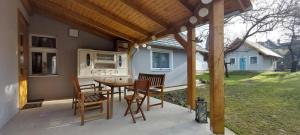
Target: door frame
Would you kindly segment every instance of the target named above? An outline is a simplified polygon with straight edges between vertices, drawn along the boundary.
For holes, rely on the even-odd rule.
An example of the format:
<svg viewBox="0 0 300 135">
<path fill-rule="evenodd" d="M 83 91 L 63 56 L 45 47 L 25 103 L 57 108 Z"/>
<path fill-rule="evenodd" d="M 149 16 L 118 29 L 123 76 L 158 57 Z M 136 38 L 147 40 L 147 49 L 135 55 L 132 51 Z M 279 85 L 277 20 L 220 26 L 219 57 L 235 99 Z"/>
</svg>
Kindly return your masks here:
<svg viewBox="0 0 300 135">
<path fill-rule="evenodd" d="M 18 80 L 18 89 L 19 95 L 18 93 L 19 105 L 19 109 L 22 109 L 25 105 L 27 103 L 28 97 L 28 80 L 29 56 L 29 45 L 28 38 L 29 32 L 28 27 L 29 23 L 28 22 L 21 11 L 18 8 L 17 15 L 17 58 L 18 66 L 17 68 L 18 72 L 17 76 Z M 21 50 L 23 54 L 23 62 L 21 65 Z M 20 37 L 21 33 L 24 36 Z M 21 49 L 21 43 L 23 47 Z"/>
<path fill-rule="evenodd" d="M 243 56 L 244 57 L 239 57 L 239 58 L 238 61 L 239 59 L 238 66 L 240 71 L 246 71 L 247 69 L 247 57 Z M 241 70 L 241 59 L 244 59 L 245 67 L 245 69 L 243 70 Z"/>
</svg>

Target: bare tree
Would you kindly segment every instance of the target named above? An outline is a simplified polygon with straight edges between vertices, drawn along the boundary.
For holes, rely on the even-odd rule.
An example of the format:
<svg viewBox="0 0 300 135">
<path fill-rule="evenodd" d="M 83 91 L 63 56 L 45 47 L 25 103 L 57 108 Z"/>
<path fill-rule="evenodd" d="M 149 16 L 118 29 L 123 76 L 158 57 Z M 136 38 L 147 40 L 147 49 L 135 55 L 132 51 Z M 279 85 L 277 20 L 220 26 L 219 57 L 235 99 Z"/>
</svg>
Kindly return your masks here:
<svg viewBox="0 0 300 135">
<path fill-rule="evenodd" d="M 289 41 L 288 48 L 291 60 L 290 71 L 292 72 L 296 72 L 297 70 L 298 61 L 296 55 L 294 48 L 293 49 L 294 42 L 300 35 L 296 35 L 300 33 L 300 7 L 298 2 L 296 1 L 290 1 L 293 2 L 293 7 L 291 7 L 292 10 L 290 11 L 288 16 L 286 17 L 282 23 L 283 29 L 287 32 L 283 33 L 288 37 L 290 42 Z"/>
<path fill-rule="evenodd" d="M 292 11 L 293 3 L 290 2 L 295 0 L 257 0 L 253 3 L 255 7 L 251 10 L 247 12 L 240 14 L 236 17 L 240 19 L 240 22 L 237 23 L 242 23 L 246 24 L 246 30 L 242 37 L 242 39 L 239 44 L 235 45 L 234 47 L 230 47 L 226 49 L 225 53 L 231 52 L 232 51 L 241 46 L 248 38 L 253 36 L 257 34 L 263 34 L 272 31 L 278 27 L 289 14 Z"/>
<path fill-rule="evenodd" d="M 242 23 L 246 25 L 246 29 L 242 37 L 241 41 L 237 43 L 233 46 L 229 46 L 230 42 L 231 44 L 231 39 L 226 37 L 226 33 L 229 31 L 225 31 L 224 46 L 224 55 L 226 56 L 228 53 L 233 51 L 243 45 L 248 38 L 258 34 L 264 34 L 274 30 L 274 29 L 278 27 L 289 14 L 291 11 L 293 6 L 295 6 L 291 2 L 295 0 L 257 0 L 253 2 L 254 7 L 253 8 L 253 9 L 238 15 L 230 18 L 226 18 L 224 26 L 226 27 L 231 25 L 235 25 L 239 23 Z M 208 29 L 206 30 L 204 29 L 198 36 L 198 40 L 203 40 L 207 38 L 208 34 Z M 227 66 L 231 62 L 224 62 L 225 72 L 227 78 L 229 76 Z"/>
</svg>

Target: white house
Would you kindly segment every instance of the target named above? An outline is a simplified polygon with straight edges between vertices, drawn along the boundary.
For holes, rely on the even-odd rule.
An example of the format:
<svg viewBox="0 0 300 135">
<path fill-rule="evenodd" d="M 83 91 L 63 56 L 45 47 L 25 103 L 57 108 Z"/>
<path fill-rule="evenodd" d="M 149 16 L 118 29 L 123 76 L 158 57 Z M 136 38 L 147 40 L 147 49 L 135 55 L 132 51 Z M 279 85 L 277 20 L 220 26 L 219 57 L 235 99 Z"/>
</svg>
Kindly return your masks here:
<svg viewBox="0 0 300 135">
<path fill-rule="evenodd" d="M 151 49 L 146 47 L 140 47 L 139 49 L 135 49 L 133 56 L 132 62 L 133 66 L 133 76 L 137 77 L 139 73 L 163 74 L 166 74 L 166 78 L 165 83 L 166 87 L 169 87 L 182 85 L 186 85 L 187 81 L 187 63 L 186 61 L 187 57 L 186 53 L 183 47 L 171 36 L 169 36 L 164 38 L 153 41 L 146 45 L 151 46 Z M 196 53 L 196 68 L 197 72 L 207 71 L 208 69 L 206 58 L 208 51 L 200 46 L 197 46 Z"/>
<path fill-rule="evenodd" d="M 231 71 L 274 71 L 276 68 L 276 61 L 283 57 L 278 54 L 267 48 L 257 43 L 246 41 L 245 42 L 242 46 L 237 46 L 238 42 L 242 42 L 240 38 L 238 38 L 228 47 L 230 48 L 226 50 L 231 50 L 226 53 L 225 60 L 226 62 L 230 62 L 230 65 L 228 65 L 228 70 Z"/>
</svg>

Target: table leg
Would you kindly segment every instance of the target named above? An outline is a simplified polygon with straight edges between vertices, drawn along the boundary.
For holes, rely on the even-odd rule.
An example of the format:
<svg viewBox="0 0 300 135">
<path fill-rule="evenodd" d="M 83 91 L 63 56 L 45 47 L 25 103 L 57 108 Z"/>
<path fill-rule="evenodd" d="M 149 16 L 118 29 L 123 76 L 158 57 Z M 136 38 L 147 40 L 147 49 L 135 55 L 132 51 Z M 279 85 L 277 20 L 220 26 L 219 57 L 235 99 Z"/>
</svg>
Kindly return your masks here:
<svg viewBox="0 0 300 135">
<path fill-rule="evenodd" d="M 121 103 L 121 87 L 118 87 L 119 96 L 119 100 Z"/>
<path fill-rule="evenodd" d="M 99 81 L 98 83 L 99 87 L 98 85 L 99 90 L 102 90 L 101 85 L 101 83 Z"/>
<path fill-rule="evenodd" d="M 111 96 L 110 101 L 111 99 L 110 108 L 110 119 L 112 119 L 113 113 L 113 107 L 114 93 L 114 87 L 111 87 Z"/>
</svg>

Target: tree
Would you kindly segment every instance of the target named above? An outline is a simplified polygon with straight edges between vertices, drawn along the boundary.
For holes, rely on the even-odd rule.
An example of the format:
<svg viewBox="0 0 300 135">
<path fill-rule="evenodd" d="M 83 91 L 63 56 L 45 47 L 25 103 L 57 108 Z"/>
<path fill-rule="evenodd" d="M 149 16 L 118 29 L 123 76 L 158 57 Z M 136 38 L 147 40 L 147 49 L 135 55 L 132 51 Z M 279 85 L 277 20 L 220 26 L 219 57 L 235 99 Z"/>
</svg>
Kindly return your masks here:
<svg viewBox="0 0 300 135">
<path fill-rule="evenodd" d="M 267 33 L 274 30 L 274 29 L 278 27 L 289 14 L 292 9 L 293 5 L 292 0 L 257 0 L 253 2 L 253 9 L 252 9 L 248 11 L 237 15 L 238 16 L 227 17 L 225 20 L 225 29 L 229 26 L 240 24 L 245 24 L 245 29 L 240 42 L 237 43 L 233 46 L 229 46 L 232 40 L 230 37 L 226 37 L 227 33 L 230 33 L 230 31 L 225 31 L 224 46 L 224 54 L 225 56 L 229 53 L 235 50 L 244 44 L 247 39 L 255 35 Z M 203 30 L 198 37 L 198 40 L 203 40 L 207 39 L 208 35 L 208 30 L 204 29 L 201 30 Z M 227 78 L 229 76 L 227 66 L 231 62 L 224 62 L 225 72 Z"/>
<path fill-rule="evenodd" d="M 292 72 L 296 72 L 297 70 L 298 61 L 297 58 L 295 51 L 293 47 L 294 43 L 295 40 L 299 38 L 300 35 L 296 35 L 300 33 L 300 7 L 298 2 L 296 1 L 292 1 L 290 2 L 294 3 L 292 8 L 291 6 L 291 10 L 288 15 L 284 20 L 282 23 L 282 26 L 285 31 L 287 32 L 283 33 L 288 37 L 290 41 L 288 45 L 288 48 L 291 60 L 290 71 Z"/>
</svg>

